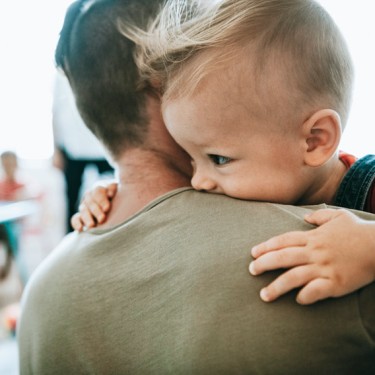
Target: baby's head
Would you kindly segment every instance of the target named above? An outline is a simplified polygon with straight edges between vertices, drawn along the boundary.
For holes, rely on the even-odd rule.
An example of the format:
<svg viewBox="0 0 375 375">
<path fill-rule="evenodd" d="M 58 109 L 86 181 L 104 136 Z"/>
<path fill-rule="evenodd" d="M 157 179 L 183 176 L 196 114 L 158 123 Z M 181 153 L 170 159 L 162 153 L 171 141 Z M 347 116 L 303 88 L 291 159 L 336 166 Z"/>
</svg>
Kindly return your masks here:
<svg viewBox="0 0 375 375">
<path fill-rule="evenodd" d="M 196 170 L 191 184 L 198 189 L 227 194 L 239 198 L 277 201 L 285 203 L 305 202 L 307 197 L 314 192 L 316 180 L 327 174 L 329 162 L 336 153 L 342 129 L 347 120 L 352 90 L 353 72 L 351 61 L 345 42 L 332 19 L 320 5 L 311 0 L 219 0 L 202 2 L 173 1 L 168 3 L 152 33 L 153 37 L 140 54 L 151 78 L 160 81 L 163 95 L 163 113 L 167 128 L 178 143 L 191 155 Z"/>
<path fill-rule="evenodd" d="M 168 2 L 154 27 L 152 38 L 139 55 L 146 64 L 141 67 L 147 70 L 155 81 L 157 77 L 161 83 L 164 98 L 164 102 L 181 97 L 193 95 L 200 87 L 204 78 L 223 69 L 243 63 L 243 79 L 250 74 L 251 84 L 262 86 L 267 83 L 272 91 L 278 84 L 281 92 L 288 95 L 283 105 L 304 104 L 311 108 L 323 106 L 335 110 L 340 116 L 342 124 L 346 123 L 350 106 L 353 78 L 353 69 L 350 55 L 341 33 L 328 13 L 314 0 L 172 0 Z M 270 103 L 269 92 L 266 92 L 266 103 Z M 276 71 L 274 75 L 268 76 L 272 71 Z"/>
</svg>

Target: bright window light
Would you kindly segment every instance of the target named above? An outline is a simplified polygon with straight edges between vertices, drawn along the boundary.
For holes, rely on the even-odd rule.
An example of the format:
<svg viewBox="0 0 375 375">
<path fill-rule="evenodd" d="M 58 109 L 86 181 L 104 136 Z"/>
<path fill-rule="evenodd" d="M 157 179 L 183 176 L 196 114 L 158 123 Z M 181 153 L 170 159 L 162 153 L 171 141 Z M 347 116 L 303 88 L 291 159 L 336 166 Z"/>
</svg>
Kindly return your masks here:
<svg viewBox="0 0 375 375">
<path fill-rule="evenodd" d="M 355 70 L 355 84 L 352 105 L 349 120 L 342 139 L 341 148 L 358 156 L 362 156 L 366 154 L 374 154 L 375 150 L 373 138 L 373 126 L 374 121 L 373 117 L 374 99 L 373 91 L 375 87 L 375 49 L 373 46 L 375 39 L 375 24 L 374 20 L 375 8 L 375 1 L 371 0 L 350 0 L 346 1 L 336 0 L 318 0 L 331 15 L 341 30 L 346 40 L 353 59 Z"/>
<path fill-rule="evenodd" d="M 54 69 L 54 50 L 65 13 L 66 8 L 72 0 L 20 0 L 14 1 L 0 2 L 0 43 L 2 50 L 0 77 L 0 95 L 1 99 L 0 118 L 0 152 L 7 150 L 15 150 L 22 159 L 45 159 L 51 157 L 53 150 L 51 112 L 52 99 L 51 97 Z"/>
</svg>

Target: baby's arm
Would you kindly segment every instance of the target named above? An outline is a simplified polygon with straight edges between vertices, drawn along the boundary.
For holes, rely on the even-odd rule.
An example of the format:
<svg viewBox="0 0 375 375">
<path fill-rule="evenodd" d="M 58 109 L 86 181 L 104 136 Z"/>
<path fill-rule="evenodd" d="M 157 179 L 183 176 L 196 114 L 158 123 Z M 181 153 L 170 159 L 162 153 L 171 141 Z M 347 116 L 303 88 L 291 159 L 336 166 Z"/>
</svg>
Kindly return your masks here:
<svg viewBox="0 0 375 375">
<path fill-rule="evenodd" d="M 375 280 L 375 222 L 363 220 L 346 210 L 342 209 L 321 209 L 307 216 L 304 220 L 319 227 L 305 232 L 290 232 L 273 238 L 252 248 L 252 254 L 255 259 L 250 265 L 249 270 L 252 275 L 259 275 L 266 271 L 284 268 L 290 268 L 270 284 L 261 290 L 260 296 L 265 302 L 273 301 L 283 294 L 295 288 L 302 287 L 297 296 L 297 302 L 301 304 L 310 304 L 325 298 L 342 296 L 369 284 Z"/>
<path fill-rule="evenodd" d="M 79 232 L 86 228 L 86 229 L 94 227 L 99 224 L 103 223 L 106 219 L 106 214 L 110 211 L 111 205 L 111 201 L 116 194 L 117 190 L 117 182 L 111 182 L 109 183 L 101 183 L 101 185 L 95 185 L 92 190 L 87 191 L 84 195 L 81 203 L 79 207 L 79 212 L 73 215 L 71 219 L 71 224 L 74 229 Z"/>
</svg>

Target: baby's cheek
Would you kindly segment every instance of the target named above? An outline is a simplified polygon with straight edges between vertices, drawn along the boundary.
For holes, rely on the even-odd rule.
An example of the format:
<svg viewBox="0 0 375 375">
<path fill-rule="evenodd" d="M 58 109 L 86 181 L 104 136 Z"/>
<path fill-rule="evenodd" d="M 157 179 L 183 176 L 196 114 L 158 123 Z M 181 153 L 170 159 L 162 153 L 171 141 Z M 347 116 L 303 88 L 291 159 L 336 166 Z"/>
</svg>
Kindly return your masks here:
<svg viewBox="0 0 375 375">
<path fill-rule="evenodd" d="M 229 180 L 227 180 L 223 183 L 221 188 L 223 194 L 230 196 L 234 198 L 244 199 L 248 200 L 249 199 L 254 199 L 253 197 L 252 188 L 244 183 L 243 181 L 235 179 L 230 180 L 230 177 Z"/>
</svg>

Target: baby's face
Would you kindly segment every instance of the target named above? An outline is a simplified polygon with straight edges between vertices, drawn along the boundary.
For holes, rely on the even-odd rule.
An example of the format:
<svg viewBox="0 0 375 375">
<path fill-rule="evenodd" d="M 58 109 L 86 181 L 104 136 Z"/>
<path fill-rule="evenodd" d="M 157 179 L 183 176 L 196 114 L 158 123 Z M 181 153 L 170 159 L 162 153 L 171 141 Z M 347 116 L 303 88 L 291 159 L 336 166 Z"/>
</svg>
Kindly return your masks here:
<svg viewBox="0 0 375 375">
<path fill-rule="evenodd" d="M 164 103 L 163 114 L 167 129 L 175 140 L 191 157 L 194 171 L 191 183 L 195 189 L 215 193 L 223 194 L 242 199 L 269 201 L 283 203 L 297 203 L 306 190 L 307 178 L 304 174 L 303 163 L 303 145 L 298 134 L 285 133 L 278 124 L 271 123 L 267 116 L 261 115 L 251 103 L 255 98 L 251 90 L 243 90 L 233 84 L 233 76 L 211 75 L 205 80 L 205 84 L 193 96 L 174 99 Z"/>
</svg>

